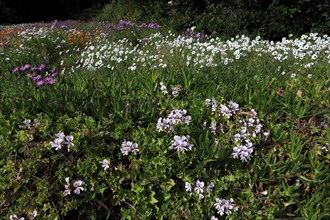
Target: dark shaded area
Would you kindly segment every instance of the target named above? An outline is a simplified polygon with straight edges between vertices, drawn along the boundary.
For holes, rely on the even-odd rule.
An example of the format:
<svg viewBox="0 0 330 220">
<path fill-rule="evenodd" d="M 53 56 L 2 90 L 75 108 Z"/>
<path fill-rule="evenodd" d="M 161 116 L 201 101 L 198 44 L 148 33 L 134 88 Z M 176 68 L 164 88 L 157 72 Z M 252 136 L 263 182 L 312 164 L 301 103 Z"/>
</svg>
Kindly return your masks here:
<svg viewBox="0 0 330 220">
<path fill-rule="evenodd" d="M 171 28 L 181 32 L 192 26 L 196 26 L 196 30 L 204 33 L 208 35 L 215 35 L 228 38 L 243 34 L 253 37 L 258 35 L 266 39 L 274 40 L 278 40 L 291 34 L 295 35 L 299 35 L 312 32 L 322 34 L 330 34 L 330 0 L 234 0 L 175 0 L 171 1 L 167 0 L 46 0 L 0 0 L 0 24 L 4 24 L 23 23 L 59 20 L 78 19 L 82 20 L 94 18 L 105 21 L 116 22 L 121 19 L 132 21 L 136 23 L 149 22 L 153 21 L 162 25 L 169 25 Z"/>
<path fill-rule="evenodd" d="M 60 20 L 73 19 L 79 18 L 80 14 L 84 12 L 85 9 L 90 8 L 96 8 L 100 7 L 108 1 L 104 0 L 42 0 L 0 0 L 0 24 L 15 23 L 24 23 L 46 21 L 51 21 L 56 19 Z"/>
</svg>

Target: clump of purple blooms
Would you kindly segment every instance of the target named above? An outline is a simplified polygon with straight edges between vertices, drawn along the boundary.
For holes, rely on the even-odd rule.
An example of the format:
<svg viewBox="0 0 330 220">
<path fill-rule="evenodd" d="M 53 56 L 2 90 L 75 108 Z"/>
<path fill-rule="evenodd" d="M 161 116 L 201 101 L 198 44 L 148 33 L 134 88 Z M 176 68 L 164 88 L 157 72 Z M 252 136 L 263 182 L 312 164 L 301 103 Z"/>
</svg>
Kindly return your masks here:
<svg viewBox="0 0 330 220">
<path fill-rule="evenodd" d="M 175 135 L 174 138 L 173 142 L 172 140 L 172 145 L 168 148 L 171 149 L 175 149 L 180 153 L 185 153 L 185 151 L 191 151 L 193 146 L 193 144 L 189 143 L 190 136 L 188 135 L 184 136 L 186 135 L 179 136 Z"/>
<path fill-rule="evenodd" d="M 212 182 L 208 185 L 205 188 L 205 183 L 203 181 L 197 180 L 193 189 L 192 185 L 188 182 L 185 182 L 185 188 L 187 192 L 192 192 L 192 189 L 199 197 L 199 199 L 203 199 L 204 197 L 205 196 L 203 194 L 205 189 L 209 195 L 212 191 L 214 186 L 214 183 Z"/>
<path fill-rule="evenodd" d="M 63 147 L 67 147 L 68 152 L 70 152 L 70 148 L 75 145 L 72 142 L 74 138 L 72 137 L 74 136 L 68 135 L 67 136 L 62 132 L 60 131 L 56 136 L 57 138 L 50 142 L 52 148 L 55 148 L 55 150 L 59 150 L 63 148 Z"/>
<path fill-rule="evenodd" d="M 246 162 L 251 159 L 252 155 L 254 151 L 253 146 L 253 142 L 262 132 L 263 125 L 261 124 L 260 120 L 257 116 L 257 112 L 253 109 L 247 112 L 240 111 L 238 104 L 232 101 L 223 104 L 219 104 L 215 99 L 206 99 L 205 101 L 207 109 L 211 107 L 213 113 L 218 117 L 225 119 L 225 120 L 212 120 L 209 128 L 212 135 L 216 136 L 220 130 L 222 135 L 229 132 L 236 131 L 233 135 L 229 134 L 231 138 L 230 142 L 234 145 L 232 154 L 233 158 L 239 158 L 242 162 Z M 263 132 L 263 136 L 268 136 L 268 132 Z M 224 131 L 224 127 L 230 128 L 229 131 Z M 234 127 L 231 125 L 235 125 Z"/>
<path fill-rule="evenodd" d="M 134 143 L 130 141 L 126 141 L 126 140 L 122 143 L 121 147 L 121 151 L 123 155 L 128 155 L 130 153 L 134 154 L 135 155 L 136 155 L 138 151 L 139 153 L 138 144 L 136 143 Z"/>
<path fill-rule="evenodd" d="M 74 193 L 76 194 L 80 194 L 81 191 L 84 191 L 84 188 L 81 186 L 85 183 L 81 180 L 78 180 L 73 183 Z M 65 185 L 64 196 L 70 195 L 71 193 L 71 186 L 70 182 L 69 177 L 66 177 L 65 179 L 66 183 Z"/>
<path fill-rule="evenodd" d="M 216 198 L 215 201 L 216 201 L 214 205 L 217 212 L 220 216 L 223 216 L 224 214 L 229 215 L 234 211 L 238 211 L 238 206 L 234 204 L 234 201 L 231 197 L 229 200 Z"/>
<path fill-rule="evenodd" d="M 34 122 L 31 124 L 31 120 L 30 119 L 26 119 L 24 120 L 22 125 L 19 125 L 19 128 L 29 130 L 31 130 L 31 128 L 35 128 L 36 129 L 40 124 L 40 120 L 36 118 L 32 121 Z"/>
<path fill-rule="evenodd" d="M 191 116 L 187 115 L 187 110 L 183 109 L 184 110 L 176 109 L 172 111 L 171 111 L 167 118 L 160 118 L 158 119 L 157 128 L 159 132 L 164 130 L 165 131 L 174 131 L 174 125 L 179 124 L 186 123 L 188 126 L 191 120 Z"/>
<path fill-rule="evenodd" d="M 139 25 L 138 25 L 131 21 L 120 20 L 118 23 L 119 24 L 112 23 L 107 25 L 107 28 L 112 29 L 118 31 L 124 31 L 127 27 L 132 28 L 134 28 L 138 30 L 141 29 L 156 29 L 160 28 L 160 25 L 153 22 L 149 23 L 150 24 L 143 23 Z"/>
<path fill-rule="evenodd" d="M 42 64 L 38 67 L 31 67 L 31 65 L 29 64 L 25 64 L 25 65 L 20 67 L 16 67 L 13 71 L 15 73 L 24 73 L 28 75 L 35 83 L 36 86 L 55 85 L 56 81 L 55 77 L 59 76 L 57 71 L 53 69 L 49 70 L 50 69 L 46 68 L 46 65 Z"/>
</svg>

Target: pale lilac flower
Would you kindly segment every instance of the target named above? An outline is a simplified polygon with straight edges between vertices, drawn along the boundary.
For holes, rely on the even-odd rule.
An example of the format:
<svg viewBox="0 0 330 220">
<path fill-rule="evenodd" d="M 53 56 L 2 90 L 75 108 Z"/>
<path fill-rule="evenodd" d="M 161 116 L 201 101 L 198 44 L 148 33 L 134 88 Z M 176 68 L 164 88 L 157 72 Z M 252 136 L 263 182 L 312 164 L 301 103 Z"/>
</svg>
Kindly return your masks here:
<svg viewBox="0 0 330 220">
<path fill-rule="evenodd" d="M 187 192 L 191 192 L 192 188 L 191 184 L 189 182 L 185 182 L 185 188 Z"/>
<path fill-rule="evenodd" d="M 105 170 L 109 168 L 109 161 L 106 159 L 103 160 L 99 162 L 102 163 L 102 166 L 104 169 Z"/>
<path fill-rule="evenodd" d="M 69 177 L 67 177 L 65 178 L 66 184 L 65 185 L 64 196 L 66 196 L 71 194 L 70 183 L 69 181 Z"/>
<path fill-rule="evenodd" d="M 80 191 L 84 191 L 84 188 L 81 186 L 85 183 L 83 181 L 79 180 L 77 181 L 75 181 L 73 185 L 75 189 L 74 188 L 74 193 L 79 194 L 80 194 Z"/>
<path fill-rule="evenodd" d="M 24 217 L 18 218 L 16 214 L 12 214 L 14 215 L 10 215 L 9 219 L 10 217 L 10 220 L 24 220 Z"/>
<path fill-rule="evenodd" d="M 179 91 L 178 87 L 172 87 L 172 93 L 173 97 L 177 97 L 179 95 Z"/>
<path fill-rule="evenodd" d="M 64 140 L 60 138 L 56 138 L 55 140 L 50 142 L 52 148 L 55 148 L 55 150 L 59 150 L 62 149 L 63 145 L 62 144 Z"/>
<path fill-rule="evenodd" d="M 215 184 L 211 182 L 206 188 L 208 193 L 210 194 L 212 192 L 214 185 Z"/>
<path fill-rule="evenodd" d="M 232 198 L 229 200 L 222 199 L 216 198 L 216 203 L 214 205 L 217 212 L 220 216 L 225 215 L 223 214 L 229 215 L 233 212 L 231 211 L 236 211 L 238 210 L 238 206 L 236 206 L 233 202 L 235 201 Z"/>
<path fill-rule="evenodd" d="M 234 152 L 232 154 L 233 158 L 237 158 L 239 157 L 242 162 L 247 162 L 247 160 L 250 160 L 253 152 L 252 143 L 250 142 L 246 144 L 248 145 L 241 145 L 238 147 L 234 147 L 233 150 Z"/>
<path fill-rule="evenodd" d="M 66 144 L 66 145 L 68 149 L 68 151 L 70 151 L 70 147 L 75 145 L 72 143 L 72 142 L 74 138 L 72 137 L 74 136 L 68 135 L 70 136 L 65 136 L 66 142 L 63 143 Z"/>
<path fill-rule="evenodd" d="M 202 194 L 203 192 L 204 182 L 197 180 L 196 183 L 194 190 L 194 192 L 195 190 L 197 194 Z"/>
<path fill-rule="evenodd" d="M 61 131 L 58 133 L 54 135 L 61 139 L 64 140 L 65 136 L 64 132 Z"/>
<path fill-rule="evenodd" d="M 217 220 L 219 219 L 214 216 L 212 216 L 210 220 Z"/>
<path fill-rule="evenodd" d="M 206 105 L 206 107 L 209 107 L 211 104 L 211 100 L 210 99 L 206 99 L 205 101 Z"/>
<path fill-rule="evenodd" d="M 220 111 L 223 116 L 227 116 L 229 119 L 232 115 L 232 114 L 229 108 L 225 105 L 222 104 L 220 105 L 221 109 Z"/>
<path fill-rule="evenodd" d="M 121 150 L 121 151 L 123 155 L 127 155 L 132 152 L 135 156 L 139 150 L 138 148 L 138 144 L 136 143 L 134 143 L 130 141 L 125 141 L 122 143 Z"/>
<path fill-rule="evenodd" d="M 211 132 L 211 133 L 215 135 L 216 133 L 216 128 L 217 130 L 216 123 L 217 122 L 213 122 L 209 128 L 210 128 Z"/>
<path fill-rule="evenodd" d="M 189 135 L 185 136 L 179 136 L 175 135 L 174 138 L 173 142 L 172 140 L 172 145 L 168 148 L 171 149 L 175 149 L 179 152 L 184 153 L 185 151 L 192 150 L 193 144 L 189 143 L 190 136 Z"/>
<path fill-rule="evenodd" d="M 58 137 L 55 140 L 50 142 L 52 148 L 55 148 L 55 150 L 59 150 L 66 146 L 68 150 L 69 151 L 70 151 L 70 147 L 75 145 L 71 142 L 73 141 L 73 136 L 69 135 L 67 136 L 66 137 L 64 133 L 60 131 L 59 133 L 55 134 Z"/>
<path fill-rule="evenodd" d="M 216 111 L 218 106 L 218 102 L 216 100 L 212 99 L 212 112 L 215 112 Z"/>
<path fill-rule="evenodd" d="M 253 109 L 251 109 L 251 112 L 253 116 L 257 116 L 257 112 Z"/>
<path fill-rule="evenodd" d="M 188 125 L 190 125 L 189 124 L 191 120 L 191 116 L 187 115 L 186 116 L 187 110 L 183 109 L 183 110 L 176 109 L 172 111 L 171 111 L 167 118 L 159 118 L 157 124 L 157 128 L 159 132 L 164 130 L 165 131 L 174 131 L 174 125 L 177 124 L 184 123 Z"/>
<path fill-rule="evenodd" d="M 232 113 L 233 111 L 234 113 L 239 111 L 239 104 L 236 103 L 232 101 L 229 101 L 228 104 L 231 109 Z"/>
<path fill-rule="evenodd" d="M 200 200 L 201 200 L 205 197 L 204 196 L 203 194 L 198 194 Z"/>
<path fill-rule="evenodd" d="M 159 118 L 157 124 L 157 128 L 159 132 L 164 130 L 165 131 L 174 131 L 174 127 L 175 121 L 167 118 Z"/>
</svg>

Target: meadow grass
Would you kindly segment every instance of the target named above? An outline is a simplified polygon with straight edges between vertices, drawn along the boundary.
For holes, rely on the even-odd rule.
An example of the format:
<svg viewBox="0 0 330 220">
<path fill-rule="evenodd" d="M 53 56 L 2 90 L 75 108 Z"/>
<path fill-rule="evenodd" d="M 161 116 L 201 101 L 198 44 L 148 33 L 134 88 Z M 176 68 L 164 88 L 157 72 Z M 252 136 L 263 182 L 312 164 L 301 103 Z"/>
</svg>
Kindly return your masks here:
<svg viewBox="0 0 330 220">
<path fill-rule="evenodd" d="M 307 34 L 296 39 L 284 38 L 279 43 L 240 35 L 227 40 L 188 31 L 179 35 L 153 24 L 136 24 L 123 20 L 116 24 L 102 23 L 81 23 L 72 21 L 47 24 L 0 27 L 0 171 L 0 211 L 2 218 L 24 217 L 28 219 L 266 219 L 330 219 L 329 175 L 330 107 L 330 37 L 326 35 Z"/>
</svg>

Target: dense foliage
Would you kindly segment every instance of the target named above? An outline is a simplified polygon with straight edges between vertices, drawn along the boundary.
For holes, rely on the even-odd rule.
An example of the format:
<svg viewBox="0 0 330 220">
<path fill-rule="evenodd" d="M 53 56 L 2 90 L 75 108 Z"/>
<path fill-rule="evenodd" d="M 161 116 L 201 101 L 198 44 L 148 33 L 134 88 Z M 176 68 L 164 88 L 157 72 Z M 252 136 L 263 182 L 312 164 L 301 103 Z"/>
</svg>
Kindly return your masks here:
<svg viewBox="0 0 330 220">
<path fill-rule="evenodd" d="M 0 0 L 0 8 L 2 16 L 0 22 L 10 23 L 21 22 L 62 20 L 78 18 L 83 20 L 96 18 L 105 21 L 116 22 L 121 19 L 125 20 L 129 20 L 139 23 L 153 21 L 161 24 L 170 26 L 180 32 L 192 26 L 196 26 L 198 30 L 207 34 L 224 38 L 228 38 L 244 34 L 250 36 L 260 36 L 265 39 L 274 40 L 279 40 L 283 37 L 292 34 L 297 37 L 303 34 L 312 32 L 322 34 L 329 34 L 330 28 L 330 4 L 328 0 L 296 0 L 292 1 L 276 0 L 235 0 L 237 1 L 225 0 L 218 1 L 210 0 L 194 0 L 196 1 L 180 0 L 171 1 L 165 0 L 150 0 L 146 1 L 134 0 L 96 0 L 92 1 L 82 0 L 63 0 L 59 1 L 51 0 L 46 2 L 38 0 L 22 1 L 16 1 Z M 38 9 L 43 7 L 43 11 Z"/>
<path fill-rule="evenodd" d="M 0 219 L 138 219 L 273 219 L 277 218 L 324 219 L 330 218 L 330 152 L 330 116 L 330 36 L 311 34 L 286 38 L 276 42 L 241 35 L 226 41 L 216 37 L 207 37 L 193 28 L 178 36 L 154 23 L 137 23 L 121 20 L 115 23 L 57 22 L 46 24 L 0 27 Z"/>
</svg>

